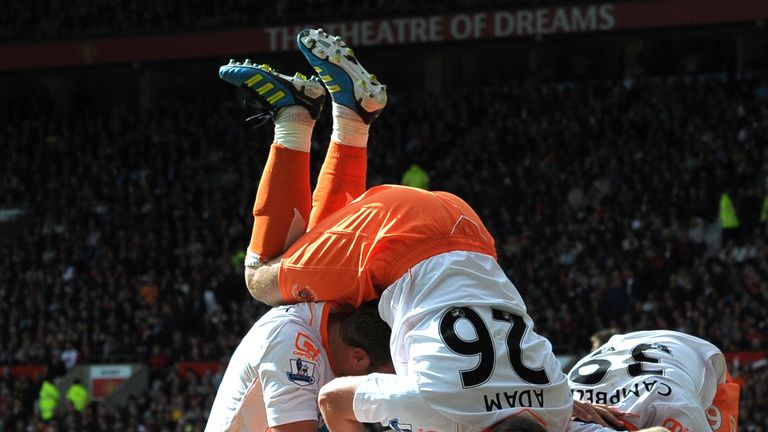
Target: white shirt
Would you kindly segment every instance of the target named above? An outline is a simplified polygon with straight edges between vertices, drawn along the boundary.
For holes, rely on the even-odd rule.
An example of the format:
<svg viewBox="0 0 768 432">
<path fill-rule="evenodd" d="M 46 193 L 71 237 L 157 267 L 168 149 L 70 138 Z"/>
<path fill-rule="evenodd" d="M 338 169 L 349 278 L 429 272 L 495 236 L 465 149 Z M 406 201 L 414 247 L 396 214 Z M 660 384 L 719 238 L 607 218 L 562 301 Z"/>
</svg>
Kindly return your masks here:
<svg viewBox="0 0 768 432">
<path fill-rule="evenodd" d="M 320 387 L 334 378 L 324 344 L 327 331 L 327 319 L 331 306 L 327 303 L 304 303 L 288 306 L 280 306 L 271 310 L 255 323 L 236 349 L 224 374 L 211 410 L 205 431 L 251 431 L 262 432 L 271 427 L 294 422 L 319 419 L 317 398 Z"/>
<path fill-rule="evenodd" d="M 711 343 L 683 333 L 668 331 L 642 331 L 614 336 L 596 351 L 580 360 L 571 370 L 568 376 L 574 399 L 590 402 L 614 405 L 620 409 L 635 414 L 627 419 L 638 428 L 666 425 L 671 429 L 669 421 L 673 420 L 691 431 L 710 431 L 704 410 L 711 405 L 719 383 L 724 382 L 726 366 L 723 354 Z"/>
<path fill-rule="evenodd" d="M 456 251 L 432 257 L 418 264 L 382 293 L 379 308 L 380 315 L 392 328 L 390 347 L 397 376 L 373 375 L 356 392 L 354 410 L 359 421 L 380 423 L 400 430 L 425 431 L 479 431 L 515 414 L 523 414 L 539 421 L 553 431 L 564 431 L 571 414 L 572 402 L 566 379 L 548 341 L 533 331 L 533 323 L 518 292 L 493 257 L 476 253 Z"/>
</svg>

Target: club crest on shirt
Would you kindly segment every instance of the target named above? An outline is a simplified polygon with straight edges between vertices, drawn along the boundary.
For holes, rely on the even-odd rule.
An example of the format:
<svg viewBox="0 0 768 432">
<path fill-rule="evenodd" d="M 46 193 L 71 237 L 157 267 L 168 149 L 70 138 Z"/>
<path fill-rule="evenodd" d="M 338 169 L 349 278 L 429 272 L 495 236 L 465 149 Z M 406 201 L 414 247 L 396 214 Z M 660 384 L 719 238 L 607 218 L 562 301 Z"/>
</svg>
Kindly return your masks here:
<svg viewBox="0 0 768 432">
<path fill-rule="evenodd" d="M 412 432 L 412 428 L 413 429 L 411 424 L 401 424 L 397 418 L 396 418 L 389 421 L 389 426 L 393 431 L 398 432 Z"/>
<path fill-rule="evenodd" d="M 315 381 L 315 376 L 314 378 L 316 364 L 300 358 L 293 359 L 290 359 L 290 371 L 286 371 L 287 376 L 290 381 L 300 386 L 305 386 L 313 384 Z"/>
<path fill-rule="evenodd" d="M 316 295 L 312 289 L 305 285 L 303 286 L 297 284 L 293 286 L 291 290 L 294 297 L 298 299 L 302 302 L 308 302 L 315 301 Z"/>
</svg>

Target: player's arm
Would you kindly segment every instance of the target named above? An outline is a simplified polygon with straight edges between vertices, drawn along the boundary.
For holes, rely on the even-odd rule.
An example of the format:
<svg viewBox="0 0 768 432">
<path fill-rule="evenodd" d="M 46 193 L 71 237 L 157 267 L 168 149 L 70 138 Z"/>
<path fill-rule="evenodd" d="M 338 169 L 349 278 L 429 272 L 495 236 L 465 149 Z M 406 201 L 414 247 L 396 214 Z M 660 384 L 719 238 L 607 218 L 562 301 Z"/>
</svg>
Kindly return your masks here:
<svg viewBox="0 0 768 432">
<path fill-rule="evenodd" d="M 317 432 L 318 428 L 318 422 L 309 420 L 305 421 L 294 422 L 276 426 L 271 427 L 270 430 L 273 432 Z"/>
<path fill-rule="evenodd" d="M 352 376 L 346 377 L 335 378 L 321 388 L 318 399 L 318 405 L 328 428 L 330 432 L 360 432 L 364 430 L 363 425 L 357 419 L 354 412 L 354 397 L 358 387 L 366 378 L 365 376 Z"/>
<path fill-rule="evenodd" d="M 567 432 L 612 432 L 616 430 L 612 428 L 604 426 L 594 423 L 588 423 L 577 421 L 571 421 L 568 426 Z M 671 432 L 666 427 L 657 426 L 653 427 L 642 429 L 637 430 L 637 432 Z M 620 430 L 626 430 L 625 428 Z"/>
<path fill-rule="evenodd" d="M 607 427 L 622 427 L 624 423 L 619 419 L 625 415 L 623 412 L 613 407 L 601 404 L 593 404 L 577 400 L 574 400 L 573 407 L 573 416 L 584 421 L 598 424 Z"/>
<path fill-rule="evenodd" d="M 318 393 L 322 383 L 328 380 L 330 371 L 326 364 L 327 358 L 319 353 L 315 358 L 297 357 L 295 340 L 300 332 L 307 332 L 306 328 L 293 322 L 287 323 L 273 328 L 272 332 L 275 336 L 268 340 L 258 366 L 258 376 L 262 391 L 261 397 L 264 407 L 265 421 L 273 432 L 317 432 L 319 413 L 317 405 Z M 321 347 L 320 340 L 306 334 L 307 344 L 316 347 Z M 304 368 L 297 362 L 300 360 L 310 367 Z"/>
<path fill-rule="evenodd" d="M 256 267 L 250 266 L 245 266 L 245 279 L 246 285 L 251 295 L 257 300 L 269 305 L 277 305 L 286 304 L 280 293 L 278 281 L 278 276 L 280 268 L 281 256 Z"/>
</svg>

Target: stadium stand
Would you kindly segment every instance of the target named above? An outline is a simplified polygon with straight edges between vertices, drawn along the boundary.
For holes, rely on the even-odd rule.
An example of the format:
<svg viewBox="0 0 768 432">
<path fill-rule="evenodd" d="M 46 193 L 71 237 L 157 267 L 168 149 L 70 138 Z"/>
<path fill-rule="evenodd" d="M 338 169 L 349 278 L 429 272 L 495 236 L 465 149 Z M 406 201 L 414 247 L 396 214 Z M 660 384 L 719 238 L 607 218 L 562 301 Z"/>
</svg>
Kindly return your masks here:
<svg viewBox="0 0 768 432">
<path fill-rule="evenodd" d="M 234 28 L 252 26 L 272 26 L 281 24 L 311 23 L 328 18 L 345 19 L 364 16 L 369 17 L 374 10 L 377 16 L 397 14 L 404 15 L 444 13 L 501 6 L 536 7 L 589 2 L 583 0 L 570 1 L 556 0 L 442 0 L 399 0 L 395 1 L 367 0 L 329 2 L 318 0 L 307 1 L 285 0 L 257 3 L 240 0 L 183 2 L 176 0 L 123 0 L 106 3 L 95 0 L 81 1 L 75 7 L 56 0 L 41 2 L 29 2 L 22 0 L 9 0 L 4 3 L 5 14 L 0 18 L 0 41 L 37 41 L 198 31 Z"/>
<path fill-rule="evenodd" d="M 432 188 L 451 191 L 467 199 L 480 213 L 496 237 L 501 262 L 525 299 L 541 333 L 551 339 L 557 353 L 585 353 L 592 332 L 612 326 L 624 330 L 667 328 L 691 333 L 713 342 L 725 352 L 757 352 L 755 359 L 732 358 L 732 371 L 742 384 L 740 431 L 768 431 L 768 322 L 768 74 L 728 69 L 724 72 L 580 81 L 490 80 L 495 85 L 471 84 L 440 93 L 392 89 L 389 107 L 373 127 L 369 161 L 369 184 L 397 182 L 413 162 L 427 170 Z M 242 123 L 246 115 L 229 95 L 197 98 L 177 91 L 148 108 L 113 97 L 108 106 L 78 94 L 62 107 L 51 93 L 35 88 L 18 97 L 1 96 L 0 144 L 0 431 L 57 430 L 202 431 L 220 376 L 215 372 L 180 372 L 184 362 L 226 362 L 241 337 L 266 308 L 249 298 L 242 280 L 242 254 L 251 228 L 249 209 L 271 137 L 271 128 L 250 129 Z M 0 19 L 0 41 L 47 40 L 198 30 L 303 21 L 320 16 L 357 16 L 363 9 L 410 14 L 495 6 L 501 2 L 346 2 L 332 12 L 323 1 L 305 10 L 296 1 L 270 2 L 267 12 L 243 1 L 210 2 L 180 9 L 176 1 L 109 3 L 79 2 L 73 9 L 55 1 L 41 3 L 9 0 Z M 75 364 L 140 362 L 150 366 L 150 389 L 115 408 L 93 402 L 80 414 L 61 402 L 52 422 L 40 421 L 36 401 L 43 378 L 64 375 Z M 737 229 L 722 229 L 717 217 L 723 193 L 731 198 L 740 223 Z M 312 147 L 319 156 L 330 134 L 327 116 L 320 118 Z M 38 375 L 14 374 L 12 367 L 41 366 Z M 526 6 L 559 3 L 534 0 L 515 4 Z M 21 217 L 6 217 L 19 208 Z"/>
<path fill-rule="evenodd" d="M 728 351 L 765 350 L 768 279 L 764 221 L 759 221 L 768 122 L 765 75 L 738 78 L 722 76 L 589 84 L 508 85 L 491 105 L 466 96 L 470 93 L 483 95 L 492 89 L 470 88 L 443 95 L 401 94 L 375 126 L 370 159 L 371 184 L 393 181 L 416 158 L 430 171 L 436 189 L 454 190 L 478 209 L 497 238 L 503 261 L 545 334 L 562 353 L 586 350 L 591 332 L 610 326 L 624 329 L 669 328 L 697 334 Z M 203 104 L 175 103 L 140 114 L 116 107 L 106 113 L 88 112 L 86 121 L 58 120 L 34 104 L 4 114 L 5 201 L 25 202 L 31 209 L 26 233 L 2 242 L 2 364 L 44 364 L 61 372 L 63 351 L 74 346 L 80 362 L 148 361 L 158 365 L 226 358 L 263 308 L 247 300 L 238 263 L 230 258 L 242 248 L 250 222 L 247 210 L 265 152 L 255 150 L 269 142 L 269 127 L 251 131 L 242 126 L 243 112 L 224 102 Z M 175 390 L 176 374 L 160 374 L 154 391 L 172 389 L 148 405 L 160 421 L 188 419 L 173 413 L 175 403 L 202 410 L 213 392 Z M 722 241 L 716 219 L 719 195 L 729 190 L 742 221 L 741 233 Z M 8 398 L 30 418 L 35 384 L 5 379 L 1 395 L 26 395 Z M 745 404 L 764 406 L 765 372 L 756 372 L 745 389 Z M 94 412 L 66 422 L 97 421 L 108 413 Z M 323 146 L 328 126 L 320 125 L 315 145 Z M 760 409 L 743 409 L 760 421 Z M 152 357 L 162 351 L 168 359 Z"/>
</svg>

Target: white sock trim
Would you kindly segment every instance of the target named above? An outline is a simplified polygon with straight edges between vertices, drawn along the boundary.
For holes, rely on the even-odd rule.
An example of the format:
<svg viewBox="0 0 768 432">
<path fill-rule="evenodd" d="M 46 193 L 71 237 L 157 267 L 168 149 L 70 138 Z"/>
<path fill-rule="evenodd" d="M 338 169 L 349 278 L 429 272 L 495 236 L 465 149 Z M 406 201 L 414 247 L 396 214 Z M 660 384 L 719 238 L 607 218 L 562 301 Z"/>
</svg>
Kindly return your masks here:
<svg viewBox="0 0 768 432">
<path fill-rule="evenodd" d="M 315 122 L 306 108 L 295 105 L 283 108 L 279 110 L 275 118 L 274 142 L 291 149 L 305 152 L 309 152 L 311 147 L 311 138 L 312 132 Z"/>
<path fill-rule="evenodd" d="M 334 102 L 332 105 L 333 119 L 333 130 L 331 140 L 340 144 L 357 147 L 367 147 L 369 131 L 369 125 L 365 123 L 355 111 L 347 107 Z"/>
</svg>

